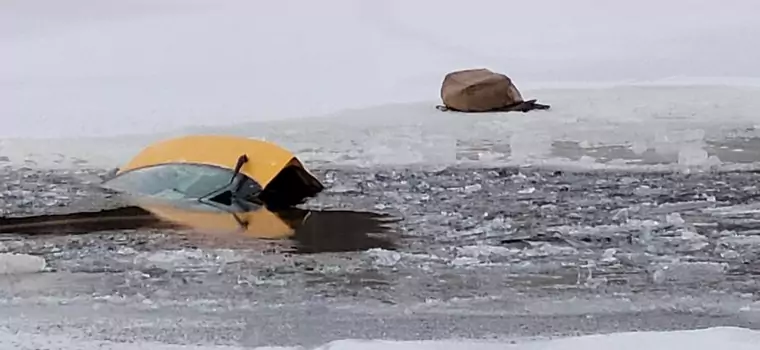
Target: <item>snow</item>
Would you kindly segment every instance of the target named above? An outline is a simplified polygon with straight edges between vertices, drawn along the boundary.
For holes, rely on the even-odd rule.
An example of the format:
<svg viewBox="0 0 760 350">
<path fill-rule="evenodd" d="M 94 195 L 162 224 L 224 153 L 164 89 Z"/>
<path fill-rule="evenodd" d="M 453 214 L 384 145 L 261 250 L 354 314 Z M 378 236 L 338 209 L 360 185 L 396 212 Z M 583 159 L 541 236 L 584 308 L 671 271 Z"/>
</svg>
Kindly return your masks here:
<svg viewBox="0 0 760 350">
<path fill-rule="evenodd" d="M 547 350 L 604 350 L 609 349 L 630 350 L 644 348 L 651 350 L 669 350 L 675 347 L 683 347 L 695 350 L 711 350 L 725 346 L 735 350 L 754 350 L 760 340 L 760 332 L 746 329 L 730 327 L 720 327 L 697 330 L 662 332 L 636 332 L 596 335 L 551 339 L 520 339 L 505 341 L 437 340 L 415 341 L 359 340 L 350 339 L 334 341 L 317 347 L 312 350 L 429 350 L 469 349 L 474 350 L 532 350 L 536 349 Z M 46 335 L 19 333 L 0 330 L 0 347 L 4 348 L 45 350 L 74 349 L 86 350 L 92 349 L 130 350 L 148 348 L 158 350 L 240 350 L 244 347 L 228 346 L 193 346 L 166 344 L 154 342 L 145 342 L 137 344 L 75 339 L 57 335 Z M 257 347 L 258 350 L 305 350 L 305 347 Z"/>
<path fill-rule="evenodd" d="M 550 350 L 571 350 L 578 349 L 591 350 L 612 348 L 622 350 L 646 348 L 651 350 L 670 349 L 676 346 L 687 346 L 695 350 L 710 349 L 726 345 L 735 346 L 735 350 L 756 348 L 756 341 L 760 340 L 760 332 L 736 328 L 714 328 L 705 330 L 694 331 L 622 333 L 609 335 L 597 335 L 559 339 L 509 343 L 495 342 L 441 341 L 405 342 L 371 341 L 367 342 L 348 340 L 338 341 L 320 348 L 336 350 L 350 349 L 373 350 L 379 349 L 418 350 L 438 349 L 443 350 L 463 349 L 486 350 L 506 349 L 511 350 L 531 350 L 535 349 Z"/>
</svg>

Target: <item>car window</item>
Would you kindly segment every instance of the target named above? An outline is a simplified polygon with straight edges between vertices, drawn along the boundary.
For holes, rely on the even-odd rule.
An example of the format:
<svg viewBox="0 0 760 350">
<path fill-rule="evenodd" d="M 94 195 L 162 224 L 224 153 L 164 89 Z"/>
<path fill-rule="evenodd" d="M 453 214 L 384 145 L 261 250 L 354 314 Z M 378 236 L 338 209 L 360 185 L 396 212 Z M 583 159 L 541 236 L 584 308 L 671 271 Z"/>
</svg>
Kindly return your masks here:
<svg viewBox="0 0 760 350">
<path fill-rule="evenodd" d="M 207 195 L 228 185 L 234 173 L 232 170 L 215 166 L 199 164 L 163 164 L 132 170 L 119 175 L 106 182 L 104 186 L 130 193 L 168 199 L 186 199 L 191 198 L 196 199 Z"/>
</svg>

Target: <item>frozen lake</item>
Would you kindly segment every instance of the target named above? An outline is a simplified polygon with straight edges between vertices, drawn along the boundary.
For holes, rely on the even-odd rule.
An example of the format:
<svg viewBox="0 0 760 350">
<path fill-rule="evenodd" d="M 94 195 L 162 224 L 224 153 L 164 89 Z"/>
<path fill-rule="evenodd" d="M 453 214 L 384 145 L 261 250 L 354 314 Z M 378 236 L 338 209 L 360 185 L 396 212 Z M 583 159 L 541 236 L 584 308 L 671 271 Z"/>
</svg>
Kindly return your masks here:
<svg viewBox="0 0 760 350">
<path fill-rule="evenodd" d="M 752 0 L 694 0 L 619 2 L 596 0 L 541 0 L 528 3 L 510 0 L 367 1 L 327 0 L 318 3 L 300 0 L 254 3 L 247 1 L 166 0 L 92 1 L 11 0 L 0 3 L 0 165 L 67 168 L 80 166 L 106 168 L 118 166 L 150 142 L 185 133 L 227 133 L 268 139 L 283 145 L 314 167 L 417 167 L 540 165 L 591 169 L 622 168 L 635 170 L 756 168 L 760 163 L 760 23 L 756 19 L 760 4 Z M 323 348 L 398 349 L 458 348 L 489 349 L 603 349 L 630 346 L 669 349 L 677 344 L 699 350 L 729 345 L 738 350 L 757 346 L 758 335 L 746 329 L 715 328 L 701 331 L 624 334 L 516 344 L 496 343 L 480 344 L 340 340 Z M 552 105 L 550 112 L 468 115 L 436 111 L 441 80 L 449 70 L 484 66 L 511 76 L 526 98 Z M 44 335 L 0 329 L 1 347 L 52 349 L 110 348 L 205 349 L 154 343 L 130 344 L 79 339 L 69 335 Z M 66 307 L 45 305 L 39 315 L 63 313 Z M 18 299 L 3 300 L 11 310 Z"/>
</svg>

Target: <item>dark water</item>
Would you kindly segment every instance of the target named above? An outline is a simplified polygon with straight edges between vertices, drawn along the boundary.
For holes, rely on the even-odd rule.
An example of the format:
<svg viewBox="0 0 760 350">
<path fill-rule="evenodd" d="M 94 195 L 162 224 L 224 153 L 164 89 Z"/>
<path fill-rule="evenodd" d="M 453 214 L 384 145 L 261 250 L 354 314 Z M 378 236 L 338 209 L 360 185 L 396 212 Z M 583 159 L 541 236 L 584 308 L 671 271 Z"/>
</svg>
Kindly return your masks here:
<svg viewBox="0 0 760 350">
<path fill-rule="evenodd" d="M 263 208 L 251 213 L 205 212 L 213 214 L 213 218 L 199 217 L 205 213 L 186 210 L 180 212 L 182 216 L 166 217 L 155 215 L 150 211 L 134 206 L 61 214 L 53 214 L 0 218 L 0 234 L 11 234 L 21 237 L 53 235 L 80 235 L 95 232 L 132 230 L 133 231 L 167 229 L 186 230 L 195 235 L 236 235 L 240 238 L 256 239 L 261 237 L 260 231 L 280 230 L 278 238 L 291 241 L 294 253 L 315 253 L 357 251 L 375 248 L 394 249 L 394 233 L 390 225 L 398 219 L 379 213 L 342 210 L 330 210 L 324 211 L 293 208 L 271 212 Z M 228 224 L 233 221 L 240 226 L 235 230 L 230 230 Z M 206 220 L 204 227 L 197 227 L 197 220 Z M 265 220 L 256 220 L 266 214 Z"/>
</svg>

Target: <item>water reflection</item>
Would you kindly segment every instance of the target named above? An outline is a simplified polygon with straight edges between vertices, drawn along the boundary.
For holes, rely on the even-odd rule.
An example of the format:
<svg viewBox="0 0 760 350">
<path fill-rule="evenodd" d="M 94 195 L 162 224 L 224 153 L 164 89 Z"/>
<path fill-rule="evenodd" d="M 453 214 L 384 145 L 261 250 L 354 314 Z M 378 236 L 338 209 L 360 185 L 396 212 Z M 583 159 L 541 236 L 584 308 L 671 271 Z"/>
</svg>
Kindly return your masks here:
<svg viewBox="0 0 760 350">
<path fill-rule="evenodd" d="M 153 204 L 144 204 L 139 206 L 131 206 L 93 212 L 81 212 L 69 214 L 0 218 L 0 233 L 23 235 L 83 234 L 101 231 L 144 229 L 182 229 L 217 237 L 232 236 L 262 239 L 276 239 L 291 240 L 295 253 L 311 253 L 357 251 L 374 248 L 395 249 L 393 225 L 398 219 L 389 215 L 378 213 L 341 210 L 326 210 L 322 211 L 293 208 L 271 211 L 262 207 L 251 211 L 234 213 L 210 207 L 203 209 Z"/>
</svg>

